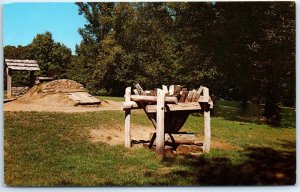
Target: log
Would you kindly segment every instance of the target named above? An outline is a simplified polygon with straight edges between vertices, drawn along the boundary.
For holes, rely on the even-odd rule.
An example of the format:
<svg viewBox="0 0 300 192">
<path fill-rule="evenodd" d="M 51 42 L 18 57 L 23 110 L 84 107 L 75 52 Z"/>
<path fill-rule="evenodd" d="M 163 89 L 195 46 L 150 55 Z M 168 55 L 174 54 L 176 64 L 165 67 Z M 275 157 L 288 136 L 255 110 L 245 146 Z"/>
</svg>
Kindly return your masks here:
<svg viewBox="0 0 300 192">
<path fill-rule="evenodd" d="M 179 85 L 175 85 L 174 90 L 174 94 L 172 95 L 176 96 L 180 95 L 180 93 L 183 88 L 183 86 Z"/>
<path fill-rule="evenodd" d="M 131 136 L 130 123 L 130 119 L 131 111 L 132 110 L 128 109 L 126 110 L 125 111 L 125 146 L 126 148 L 130 148 L 131 146 Z M 125 102 L 130 102 L 131 88 L 132 87 L 127 87 L 125 91 Z"/>
<path fill-rule="evenodd" d="M 198 102 L 188 102 L 190 103 L 185 103 L 171 104 L 167 104 L 166 107 L 166 111 L 181 111 L 192 110 L 194 111 L 201 110 L 201 106 L 200 105 Z M 156 113 L 156 105 L 147 105 L 146 108 L 146 112 L 149 113 Z"/>
<path fill-rule="evenodd" d="M 131 99 L 132 101 L 141 102 L 157 102 L 157 98 L 156 96 L 152 96 L 138 95 L 131 95 Z M 178 101 L 177 97 L 165 97 L 165 101 L 168 103 L 173 103 L 177 104 L 178 102 Z"/>
<path fill-rule="evenodd" d="M 157 114 L 156 121 L 157 119 L 156 132 L 156 154 L 159 156 L 163 157 L 164 156 L 164 152 L 165 144 L 164 146 L 165 136 L 164 124 L 165 110 L 165 94 L 163 90 L 161 89 L 157 89 L 157 111 L 156 116 Z"/>
<path fill-rule="evenodd" d="M 141 108 L 137 103 L 133 101 L 128 101 L 130 102 L 122 102 L 122 110 L 133 109 L 141 109 Z"/>
</svg>

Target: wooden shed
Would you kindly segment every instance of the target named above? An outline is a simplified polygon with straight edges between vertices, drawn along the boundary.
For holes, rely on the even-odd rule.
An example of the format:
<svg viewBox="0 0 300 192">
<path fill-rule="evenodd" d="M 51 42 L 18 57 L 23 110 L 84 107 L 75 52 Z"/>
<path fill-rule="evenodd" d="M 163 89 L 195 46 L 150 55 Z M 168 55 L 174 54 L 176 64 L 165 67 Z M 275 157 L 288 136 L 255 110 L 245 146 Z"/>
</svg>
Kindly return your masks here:
<svg viewBox="0 0 300 192">
<path fill-rule="evenodd" d="M 12 71 L 30 71 L 30 77 L 33 77 L 33 72 L 36 71 L 40 70 L 39 66 L 36 60 L 23 60 L 9 59 L 5 59 L 5 65 L 7 77 L 7 97 L 8 99 L 12 98 Z"/>
</svg>

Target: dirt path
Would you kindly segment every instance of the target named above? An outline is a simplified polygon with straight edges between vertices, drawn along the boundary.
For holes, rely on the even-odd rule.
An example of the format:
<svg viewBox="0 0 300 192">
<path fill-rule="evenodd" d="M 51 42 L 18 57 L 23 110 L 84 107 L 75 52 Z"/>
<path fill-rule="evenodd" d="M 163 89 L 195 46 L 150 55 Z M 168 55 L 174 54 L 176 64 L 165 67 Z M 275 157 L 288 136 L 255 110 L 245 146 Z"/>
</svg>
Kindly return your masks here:
<svg viewBox="0 0 300 192">
<path fill-rule="evenodd" d="M 123 145 L 124 143 L 124 127 L 119 125 L 116 125 L 116 126 L 108 128 L 104 126 L 102 128 L 101 126 L 97 128 L 91 129 L 89 139 L 92 143 L 99 142 L 104 142 L 112 146 L 117 145 Z M 134 145 L 132 146 L 137 147 L 142 147 L 141 143 L 145 142 L 149 142 L 150 137 L 150 134 L 156 130 L 152 127 L 142 126 L 133 124 L 131 128 L 131 140 L 132 138 Z M 223 140 L 212 138 L 212 148 L 214 149 L 231 150 L 238 149 L 238 148 Z M 202 135 L 196 135 L 195 143 L 202 143 L 204 139 Z"/>
<path fill-rule="evenodd" d="M 77 106 L 58 106 L 53 104 L 47 103 L 48 104 L 43 103 L 25 102 L 17 100 L 16 100 L 4 104 L 4 111 L 27 111 L 48 112 L 64 112 L 68 113 L 77 112 L 92 112 L 96 111 L 115 110 L 121 110 L 121 102 L 112 101 L 108 100 L 102 101 L 101 105 L 98 107 Z"/>
</svg>

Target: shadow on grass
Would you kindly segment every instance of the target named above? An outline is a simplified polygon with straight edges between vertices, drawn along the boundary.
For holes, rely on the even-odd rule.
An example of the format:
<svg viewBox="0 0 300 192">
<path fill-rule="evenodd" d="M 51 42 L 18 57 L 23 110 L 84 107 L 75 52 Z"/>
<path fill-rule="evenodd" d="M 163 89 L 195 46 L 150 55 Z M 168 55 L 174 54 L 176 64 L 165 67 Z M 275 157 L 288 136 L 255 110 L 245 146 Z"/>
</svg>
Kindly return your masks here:
<svg viewBox="0 0 300 192">
<path fill-rule="evenodd" d="M 188 171 L 182 171 L 182 170 L 169 173 L 168 178 L 178 174 L 182 177 L 189 177 L 194 178 L 193 185 L 294 185 L 296 181 L 296 151 L 278 151 L 271 148 L 261 147 L 249 147 L 245 149 L 245 153 L 247 160 L 240 164 L 234 164 L 227 158 L 210 158 L 201 157 L 197 159 L 188 156 L 180 161 L 180 164 L 189 167 L 192 172 Z M 285 142 L 284 146 L 288 148 L 295 149 L 295 143 L 286 141 Z"/>
<path fill-rule="evenodd" d="M 225 120 L 236 121 L 251 123 L 261 124 L 265 123 L 260 120 L 262 116 L 263 110 L 263 106 L 252 103 L 248 103 L 244 105 L 241 104 L 241 102 L 231 101 L 216 101 L 214 108 L 212 110 L 212 116 L 217 117 L 221 117 L 225 119 Z M 284 128 L 291 127 L 295 127 L 296 125 L 296 117 L 295 110 L 292 108 L 287 108 L 285 107 L 280 109 L 281 118 L 280 127 Z"/>
</svg>

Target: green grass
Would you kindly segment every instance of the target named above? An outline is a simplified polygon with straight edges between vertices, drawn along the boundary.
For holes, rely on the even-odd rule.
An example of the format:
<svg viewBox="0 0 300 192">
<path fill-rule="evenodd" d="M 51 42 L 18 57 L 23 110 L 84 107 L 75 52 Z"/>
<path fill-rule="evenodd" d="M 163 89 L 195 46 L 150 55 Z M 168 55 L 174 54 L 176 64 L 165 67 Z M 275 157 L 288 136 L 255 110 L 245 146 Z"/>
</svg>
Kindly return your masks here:
<svg viewBox="0 0 300 192">
<path fill-rule="evenodd" d="M 91 143 L 89 139 L 89 131 L 96 128 L 105 131 L 116 126 L 123 126 L 124 114 L 120 111 L 109 111 L 71 114 L 65 113 L 11 112 L 5 112 L 4 117 L 5 128 L 4 137 L 5 183 L 10 186 L 84 186 L 107 185 L 145 186 L 154 185 L 174 185 L 178 186 L 205 185 L 270 185 L 291 184 L 295 183 L 295 175 L 296 159 L 295 150 L 296 144 L 295 109 L 285 108 L 282 113 L 286 122 L 280 127 L 273 127 L 260 123 L 258 112 L 262 109 L 255 110 L 251 107 L 241 114 L 238 102 L 219 101 L 215 107 L 214 116 L 211 121 L 212 135 L 213 140 L 221 140 L 235 147 L 229 150 L 213 148 L 210 153 L 200 157 L 182 156 L 177 156 L 173 158 L 160 159 L 156 157 L 154 152 L 141 148 L 125 149 L 122 145 L 113 147 L 101 142 Z M 199 118 L 196 114 L 190 116 L 182 130 L 195 132 L 197 134 L 203 134 L 203 117 Z M 132 123 L 136 125 L 151 126 L 150 122 L 142 111 L 134 111 L 132 117 Z"/>
<path fill-rule="evenodd" d="M 123 102 L 124 101 L 124 97 L 118 97 L 104 96 L 94 96 L 97 98 L 101 100 L 110 100 L 119 102 Z"/>
</svg>

